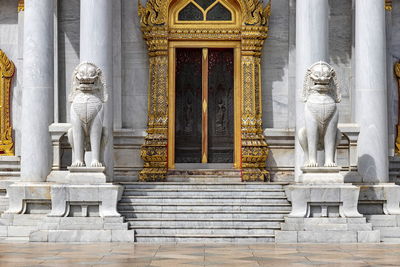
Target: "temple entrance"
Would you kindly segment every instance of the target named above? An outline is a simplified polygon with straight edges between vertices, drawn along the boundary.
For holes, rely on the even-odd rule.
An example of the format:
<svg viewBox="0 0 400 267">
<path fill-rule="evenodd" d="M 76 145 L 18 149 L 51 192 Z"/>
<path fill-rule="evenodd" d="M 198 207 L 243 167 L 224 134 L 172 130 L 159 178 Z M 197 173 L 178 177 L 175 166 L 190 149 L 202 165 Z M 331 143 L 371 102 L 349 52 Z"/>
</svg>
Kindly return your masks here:
<svg viewBox="0 0 400 267">
<path fill-rule="evenodd" d="M 232 48 L 176 48 L 175 67 L 175 104 L 176 108 L 175 121 L 175 163 L 234 163 L 234 52 Z"/>
<path fill-rule="evenodd" d="M 141 20 L 141 27 L 149 52 L 149 95 L 147 136 L 140 152 L 145 165 L 139 176 L 140 181 L 165 181 L 169 171 L 177 170 L 176 163 L 198 164 L 194 170 L 212 164 L 233 167 L 243 181 L 264 181 L 267 176 L 266 163 L 268 147 L 263 134 L 262 120 L 261 51 L 268 34 L 268 21 L 271 9 L 270 3 L 265 7 L 262 0 L 148 0 L 144 7 L 139 0 L 138 10 Z"/>
</svg>

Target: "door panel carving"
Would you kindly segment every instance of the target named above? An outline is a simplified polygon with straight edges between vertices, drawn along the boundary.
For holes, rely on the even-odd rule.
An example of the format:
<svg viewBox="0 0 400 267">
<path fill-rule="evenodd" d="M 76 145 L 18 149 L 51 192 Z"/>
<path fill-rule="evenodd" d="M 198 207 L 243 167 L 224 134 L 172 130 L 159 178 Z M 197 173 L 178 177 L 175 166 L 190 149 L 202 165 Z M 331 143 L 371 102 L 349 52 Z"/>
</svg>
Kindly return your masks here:
<svg viewBox="0 0 400 267">
<path fill-rule="evenodd" d="M 176 163 L 200 163 L 202 151 L 202 127 L 201 123 L 202 119 L 201 107 L 202 93 L 202 49 L 182 49 L 176 50 L 176 101 L 175 140 L 175 147 Z"/>
<path fill-rule="evenodd" d="M 208 111 L 209 117 L 208 138 L 208 162 L 213 163 L 233 163 L 234 143 L 234 104 L 233 100 L 234 94 L 234 83 L 233 78 L 234 66 L 233 49 L 209 49 L 209 61 L 208 90 L 209 100 Z"/>
</svg>

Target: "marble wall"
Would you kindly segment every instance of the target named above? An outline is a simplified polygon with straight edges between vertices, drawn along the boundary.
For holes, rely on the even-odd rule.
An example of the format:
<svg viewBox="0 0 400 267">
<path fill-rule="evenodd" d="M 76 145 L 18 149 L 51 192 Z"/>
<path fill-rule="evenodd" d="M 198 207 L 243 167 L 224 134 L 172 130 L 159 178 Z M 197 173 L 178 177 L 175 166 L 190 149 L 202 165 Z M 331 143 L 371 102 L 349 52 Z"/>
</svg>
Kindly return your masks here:
<svg viewBox="0 0 400 267">
<path fill-rule="evenodd" d="M 281 0 L 272 2 L 272 9 L 270 21 L 269 37 L 266 42 L 263 52 L 262 65 L 263 77 L 263 122 L 265 128 L 295 128 L 295 122 L 294 95 L 295 89 L 295 32 L 296 0 Z M 330 0 L 329 47 L 330 64 L 337 70 L 339 83 L 342 90 L 342 102 L 340 105 L 340 123 L 348 123 L 352 122 L 351 95 L 353 89 L 352 58 L 353 14 L 352 5 L 352 1 L 344 0 Z"/>
<path fill-rule="evenodd" d="M 289 0 L 273 1 L 270 22 L 269 36 L 266 42 L 263 50 L 262 65 L 262 79 L 263 101 L 263 126 L 266 128 L 290 128 L 295 125 L 289 123 L 289 104 L 290 92 L 294 92 L 294 88 L 289 85 L 289 32 L 290 28 L 295 26 L 290 18 L 290 13 Z"/>
<path fill-rule="evenodd" d="M 22 49 L 20 52 L 19 46 L 20 30 L 18 26 L 19 18 L 17 8 L 17 1 L 13 0 L 0 0 L 0 48 L 16 66 L 16 72 L 13 81 L 11 91 L 12 97 L 11 101 L 12 109 L 11 113 L 12 119 L 12 124 L 14 131 L 15 151 L 16 155 L 20 155 L 20 135 L 21 137 L 20 126 L 21 102 L 22 98 L 21 88 L 22 80 Z"/>
<path fill-rule="evenodd" d="M 72 70 L 79 64 L 80 58 L 79 60 L 80 28 L 80 0 L 60 0 L 58 4 L 58 75 L 59 109 L 59 122 L 69 122 L 69 108 L 68 97 L 70 90 L 71 84 Z"/>
<path fill-rule="evenodd" d="M 355 121 L 353 120 L 352 99 L 354 87 L 352 64 L 353 27 L 353 16 L 352 1 L 346 0 L 329 0 L 330 11 L 329 30 L 329 63 L 337 70 L 338 80 L 342 95 L 342 100 L 339 105 L 340 115 L 340 123 L 349 123 Z"/>
<path fill-rule="evenodd" d="M 147 103 L 148 99 L 147 95 L 148 85 L 148 66 L 147 49 L 142 37 L 139 18 L 137 11 L 137 2 L 129 0 L 122 0 L 122 12 L 121 16 L 122 22 L 122 92 L 122 128 L 141 129 L 146 129 L 147 121 Z"/>
</svg>

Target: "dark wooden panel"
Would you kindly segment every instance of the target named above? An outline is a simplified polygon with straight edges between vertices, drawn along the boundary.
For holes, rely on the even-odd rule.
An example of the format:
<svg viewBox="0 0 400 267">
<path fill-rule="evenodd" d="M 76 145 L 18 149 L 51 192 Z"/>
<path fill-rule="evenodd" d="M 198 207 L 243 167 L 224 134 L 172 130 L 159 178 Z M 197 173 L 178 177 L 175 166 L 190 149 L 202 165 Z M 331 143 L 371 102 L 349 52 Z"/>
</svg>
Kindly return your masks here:
<svg viewBox="0 0 400 267">
<path fill-rule="evenodd" d="M 208 145 L 208 163 L 233 163 L 234 143 L 234 81 L 233 77 L 234 71 L 234 62 L 233 49 L 209 49 L 208 55 L 209 59 L 208 86 L 209 84 L 208 101 Z"/>
<path fill-rule="evenodd" d="M 189 49 L 184 48 L 176 50 L 176 101 L 175 146 L 175 163 L 200 163 L 202 154 L 202 95 L 202 49 Z"/>
</svg>

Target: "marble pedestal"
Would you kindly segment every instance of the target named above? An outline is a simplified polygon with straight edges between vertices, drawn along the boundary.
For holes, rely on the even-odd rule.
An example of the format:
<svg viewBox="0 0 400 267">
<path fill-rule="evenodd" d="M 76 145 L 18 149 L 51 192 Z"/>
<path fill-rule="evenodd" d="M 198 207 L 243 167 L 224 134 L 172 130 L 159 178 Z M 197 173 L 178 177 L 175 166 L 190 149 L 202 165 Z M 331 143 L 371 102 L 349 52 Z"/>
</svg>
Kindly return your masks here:
<svg viewBox="0 0 400 267">
<path fill-rule="evenodd" d="M 305 184 L 340 184 L 344 183 L 344 178 L 342 174 L 340 174 L 341 167 L 303 167 L 302 169 L 301 167 L 302 173 L 301 177 L 300 175 L 300 180 Z"/>
<path fill-rule="evenodd" d="M 275 239 L 276 243 L 375 243 L 380 242 L 380 234 L 379 230 L 373 230 L 372 225 L 367 223 L 365 218 L 358 212 L 359 187 L 349 184 L 343 183 L 343 176 L 340 175 L 339 168 L 303 168 L 303 184 L 288 185 L 285 189 L 288 199 L 292 204 L 292 211 L 281 225 L 281 231 L 275 231 Z"/>
<path fill-rule="evenodd" d="M 364 185 L 360 186 L 360 193 L 359 200 L 361 206 L 362 204 L 362 209 L 365 214 L 373 214 L 396 215 L 400 215 L 400 186 L 393 183 L 380 183 L 382 184 L 370 185 Z M 378 211 L 372 204 L 380 206 Z"/>
<path fill-rule="evenodd" d="M 319 212 L 321 217 L 329 217 L 330 213 L 334 213 L 336 217 L 363 217 L 357 210 L 357 206 L 359 194 L 359 188 L 350 184 L 346 184 L 300 184 L 287 186 L 285 189 L 288 199 L 292 204 L 292 210 L 288 217 L 294 217 L 303 218 L 315 216 L 314 212 Z"/>
<path fill-rule="evenodd" d="M 69 172 L 65 178 L 65 183 L 68 184 L 102 184 L 106 183 L 105 167 L 68 167 Z"/>
<path fill-rule="evenodd" d="M 134 231 L 129 229 L 128 225 L 117 211 L 117 205 L 122 196 L 123 190 L 123 186 L 106 183 L 106 177 L 104 174 L 104 168 L 69 168 L 69 174 L 66 176 L 65 183 L 55 184 L 51 185 L 51 211 L 40 225 L 38 230 L 31 233 L 28 239 L 33 242 L 134 242 Z"/>
</svg>

